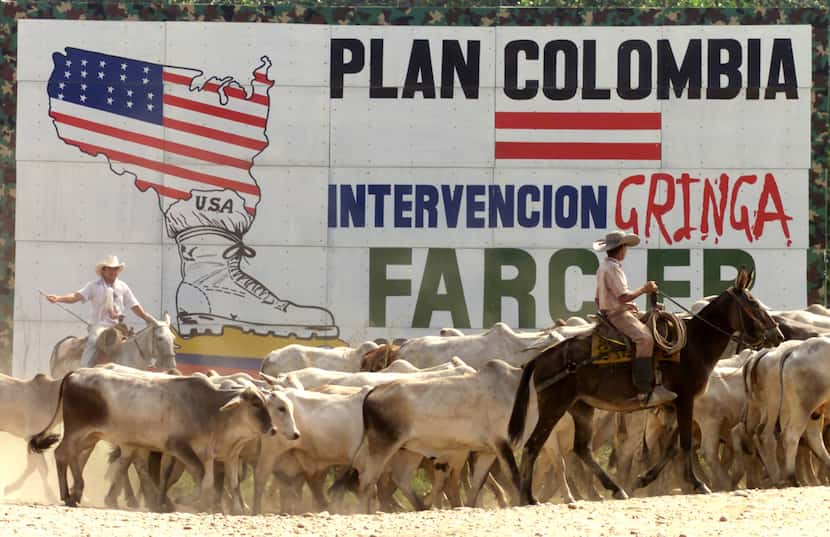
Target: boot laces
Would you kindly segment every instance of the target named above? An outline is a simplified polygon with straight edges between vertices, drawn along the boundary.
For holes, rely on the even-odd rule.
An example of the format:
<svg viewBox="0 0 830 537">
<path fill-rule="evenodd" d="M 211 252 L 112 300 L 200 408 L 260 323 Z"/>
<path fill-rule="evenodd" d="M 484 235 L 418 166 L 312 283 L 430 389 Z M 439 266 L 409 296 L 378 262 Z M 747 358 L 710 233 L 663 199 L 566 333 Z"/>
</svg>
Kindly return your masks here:
<svg viewBox="0 0 830 537">
<path fill-rule="evenodd" d="M 282 311 L 287 309 L 288 303 L 280 299 L 265 286 L 257 280 L 242 270 L 240 265 L 243 258 L 252 258 L 256 256 L 256 251 L 251 247 L 244 244 L 240 238 L 223 251 L 222 257 L 228 261 L 229 271 L 235 282 L 240 285 L 247 291 L 261 300 L 266 301 L 269 299 L 274 303 L 274 307 Z"/>
</svg>

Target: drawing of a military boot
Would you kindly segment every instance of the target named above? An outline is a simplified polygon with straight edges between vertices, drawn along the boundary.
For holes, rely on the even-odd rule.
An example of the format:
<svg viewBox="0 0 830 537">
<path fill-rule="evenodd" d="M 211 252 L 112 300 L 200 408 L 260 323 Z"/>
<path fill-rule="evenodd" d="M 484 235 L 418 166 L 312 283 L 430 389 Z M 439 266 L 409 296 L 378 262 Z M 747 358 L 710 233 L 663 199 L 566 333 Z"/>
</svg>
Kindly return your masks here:
<svg viewBox="0 0 830 537">
<path fill-rule="evenodd" d="M 185 337 L 207 333 L 220 334 L 223 328 L 230 326 L 264 335 L 305 338 L 335 338 L 340 334 L 331 312 L 321 307 L 300 305 L 280 297 L 243 269 L 242 260 L 256 256 L 254 249 L 244 244 L 243 237 L 253 219 L 245 210 L 241 200 L 234 191 L 192 192 L 191 198 L 173 203 L 164 214 L 168 232 L 176 241 L 181 262 L 181 282 L 178 287 L 176 299 L 179 334 Z"/>
</svg>

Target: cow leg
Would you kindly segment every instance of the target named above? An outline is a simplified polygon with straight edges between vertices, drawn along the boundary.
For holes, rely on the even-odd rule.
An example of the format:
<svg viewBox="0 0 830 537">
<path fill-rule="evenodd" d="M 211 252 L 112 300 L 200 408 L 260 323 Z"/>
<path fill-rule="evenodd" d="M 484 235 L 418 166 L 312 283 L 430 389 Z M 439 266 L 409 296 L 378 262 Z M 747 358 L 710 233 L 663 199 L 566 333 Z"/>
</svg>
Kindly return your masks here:
<svg viewBox="0 0 830 537">
<path fill-rule="evenodd" d="M 442 457 L 442 462 L 433 463 L 434 472 L 432 495 L 432 499 L 431 503 L 433 508 L 441 508 L 443 496 L 445 493 L 451 507 L 460 507 L 463 505 L 461 497 L 461 476 L 465 467 L 467 466 L 468 459 L 472 460 L 467 452 L 459 452 Z"/>
<path fill-rule="evenodd" d="M 215 504 L 215 461 L 212 455 L 208 455 L 203 463 L 204 470 L 201 479 L 196 479 L 200 493 L 198 505 L 202 512 L 209 513 L 213 511 Z"/>
<path fill-rule="evenodd" d="M 731 489 L 731 481 L 721 462 L 719 454 L 720 442 L 719 428 L 714 426 L 714 424 L 707 424 L 701 428 L 701 449 L 704 459 L 708 464 L 711 471 L 711 482 L 717 490 L 725 491 Z"/>
<path fill-rule="evenodd" d="M 73 476 L 73 485 L 70 494 L 74 499 L 75 505 L 80 504 L 85 486 L 85 482 L 83 476 L 83 471 L 90 456 L 98 440 L 95 436 L 89 436 L 79 443 L 79 448 L 76 452 L 78 455 L 71 460 L 69 466 Z"/>
<path fill-rule="evenodd" d="M 353 464 L 358 473 L 358 489 L 357 493 L 361 510 L 369 514 L 369 507 L 370 495 L 391 458 L 399 451 L 402 442 L 398 439 L 375 433 L 371 428 L 366 431 L 366 437 L 358 450 Z"/>
<path fill-rule="evenodd" d="M 781 440 L 784 450 L 784 478 L 791 486 L 797 486 L 800 484 L 796 474 L 796 461 L 800 438 L 804 434 L 808 427 L 809 415 L 809 410 L 803 413 L 802 409 L 798 409 L 785 418 L 782 414 L 781 426 L 783 433 L 781 436 Z"/>
<path fill-rule="evenodd" d="M 480 452 L 476 454 L 475 461 L 471 469 L 471 482 L 469 491 L 467 497 L 467 507 L 475 507 L 479 500 L 480 494 L 485 482 L 488 482 L 491 478 L 495 483 L 498 479 L 494 476 L 494 473 L 504 478 L 504 474 L 498 474 L 498 470 L 494 464 L 497 458 L 494 455 L 487 453 Z M 517 491 L 514 483 L 512 489 L 516 495 Z M 502 488 L 496 483 L 499 489 Z"/>
<path fill-rule="evenodd" d="M 27 450 L 27 462 L 23 472 L 16 480 L 5 487 L 4 493 L 7 494 L 13 493 L 19 489 L 30 475 L 37 469 L 40 467 L 39 461 L 45 461 L 44 454 L 34 453 Z"/>
<path fill-rule="evenodd" d="M 253 514 L 262 514 L 262 499 L 269 480 L 273 477 L 273 470 L 277 459 L 269 453 L 265 453 L 261 452 L 256 464 L 254 475 L 254 485 L 253 510 Z"/>
<path fill-rule="evenodd" d="M 54 454 L 56 463 L 57 476 L 59 487 L 59 492 L 61 500 L 69 507 L 73 507 L 77 506 L 72 497 L 69 495 L 67 479 L 67 474 L 68 460 L 74 455 L 68 445 L 65 436 L 55 450 Z"/>
<path fill-rule="evenodd" d="M 208 464 L 199 458 L 188 443 L 180 441 L 170 441 L 167 445 L 169 454 L 164 455 L 162 465 L 162 478 L 158 503 L 160 509 L 174 508 L 167 497 L 167 491 L 171 483 L 171 479 L 177 459 L 190 473 L 200 489 L 199 499 L 204 499 L 201 489 L 208 487 L 212 494 L 213 488 L 213 460 Z M 209 472 L 209 480 L 206 481 L 206 476 Z"/>
<path fill-rule="evenodd" d="M 577 402 L 568 410 L 574 420 L 574 451 L 581 460 L 597 477 L 605 488 L 612 492 L 614 499 L 624 499 L 628 497 L 624 490 L 612 479 L 598 463 L 594 457 L 591 447 L 593 432 L 593 419 L 594 409 L 583 402 Z"/>
<path fill-rule="evenodd" d="M 48 473 L 49 471 L 47 462 L 45 456 L 42 454 L 35 457 L 35 463 L 39 475 L 41 479 L 46 496 L 49 503 L 55 503 L 59 500 L 55 495 L 53 490 L 49 487 L 48 478 Z"/>
<path fill-rule="evenodd" d="M 406 450 L 400 450 L 390 460 L 388 468 L 392 480 L 415 510 L 420 511 L 425 509 L 424 503 L 412 486 L 412 477 L 420 466 L 423 456 Z"/>
<path fill-rule="evenodd" d="M 812 451 L 824 465 L 826 469 L 830 469 L 830 455 L 828 452 L 823 438 L 824 420 L 820 418 L 818 419 L 810 419 L 805 434 L 808 445 Z"/>
<path fill-rule="evenodd" d="M 133 494 L 132 488 L 129 482 L 128 471 L 131 461 L 132 449 L 128 448 L 122 448 L 119 457 L 111 462 L 106 472 L 111 482 L 108 492 L 105 497 L 104 501 L 106 506 L 114 509 L 118 507 L 118 503 L 117 499 L 123 489 L 126 495 L 126 490 L 129 486 L 129 495 Z"/>
<path fill-rule="evenodd" d="M 315 510 L 319 512 L 328 509 L 329 502 L 324 491 L 326 477 L 328 473 L 328 469 L 321 470 L 312 474 L 306 475 L 306 481 L 311 492 Z"/>
<path fill-rule="evenodd" d="M 669 443 L 662 456 L 658 461 L 643 474 L 637 477 L 632 487 L 634 490 L 647 486 L 655 480 L 663 469 L 672 459 L 678 453 L 677 444 L 680 429 L 676 429 L 671 436 Z"/>
<path fill-rule="evenodd" d="M 239 456 L 244 445 L 242 444 L 231 451 L 225 463 L 226 477 L 231 496 L 231 513 L 237 515 L 245 514 L 244 503 L 241 496 L 239 471 L 241 462 Z"/>
</svg>

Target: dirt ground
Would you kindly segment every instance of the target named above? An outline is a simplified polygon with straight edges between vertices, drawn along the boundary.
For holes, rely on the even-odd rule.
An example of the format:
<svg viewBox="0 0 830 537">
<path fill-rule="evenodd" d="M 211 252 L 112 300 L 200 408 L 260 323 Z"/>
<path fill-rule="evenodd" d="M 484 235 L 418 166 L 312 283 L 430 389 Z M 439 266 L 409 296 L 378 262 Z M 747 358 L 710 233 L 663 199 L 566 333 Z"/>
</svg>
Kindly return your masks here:
<svg viewBox="0 0 830 537">
<path fill-rule="evenodd" d="M 265 536 L 358 536 L 362 537 L 497 536 L 688 536 L 825 536 L 830 534 L 830 487 L 819 487 L 740 491 L 703 496 L 681 495 L 629 499 L 624 501 L 578 502 L 573 505 L 554 504 L 506 509 L 459 509 L 413 513 L 358 515 L 309 514 L 296 516 L 269 515 L 240 517 L 186 513 L 160 514 L 89 507 L 70 509 L 50 502 L 39 479 L 35 474 L 20 490 L 4 495 L 0 501 L 0 535 L 45 536 L 178 536 L 183 535 L 206 536 L 250 535 Z M 7 435 L 0 435 L 0 454 L 5 462 L 0 467 L 0 485 L 5 486 L 20 474 L 26 463 L 24 443 Z M 106 451 L 102 449 L 90 460 L 86 501 L 90 505 L 103 505 L 104 481 L 89 478 L 94 475 L 103 476 Z M 48 485 L 56 491 L 54 467 L 50 460 Z"/>
<path fill-rule="evenodd" d="M 3 535 L 48 536 L 171 536 L 186 535 L 211 536 L 246 535 L 269 536 L 359 536 L 363 537 L 492 536 L 731 536 L 828 536 L 828 514 L 830 510 L 830 487 L 721 493 L 706 496 L 669 496 L 631 499 L 623 501 L 579 502 L 571 506 L 547 504 L 542 506 L 504 509 L 461 509 L 412 513 L 363 515 L 331 515 L 327 513 L 292 516 L 271 515 L 235 517 L 216 515 L 175 513 L 165 515 L 93 508 L 68 509 L 64 507 L 7 501 L 0 504 L 0 527 Z"/>
</svg>

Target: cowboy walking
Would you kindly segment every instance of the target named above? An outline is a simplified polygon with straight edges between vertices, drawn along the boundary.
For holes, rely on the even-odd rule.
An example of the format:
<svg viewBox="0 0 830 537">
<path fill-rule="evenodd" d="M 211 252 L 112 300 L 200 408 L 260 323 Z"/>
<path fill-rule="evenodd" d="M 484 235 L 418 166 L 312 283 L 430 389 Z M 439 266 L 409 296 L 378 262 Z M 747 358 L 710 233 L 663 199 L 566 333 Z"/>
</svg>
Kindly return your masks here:
<svg viewBox="0 0 830 537">
<path fill-rule="evenodd" d="M 121 315 L 128 309 L 146 322 L 150 323 L 154 319 L 144 311 L 128 285 L 118 277 L 125 267 L 125 263 L 119 261 L 117 256 L 111 255 L 106 257 L 96 264 L 95 271 L 99 278 L 89 282 L 82 288 L 76 292 L 64 295 L 47 295 L 47 300 L 52 303 L 62 303 L 91 302 L 91 316 L 88 325 L 88 336 L 85 348 L 81 359 L 81 367 L 92 367 L 95 361 L 96 353 L 96 342 L 102 331 L 117 324 Z"/>
<path fill-rule="evenodd" d="M 626 276 L 622 268 L 622 263 L 629 247 L 637 246 L 641 239 L 636 235 L 617 230 L 609 233 L 602 239 L 594 242 L 593 247 L 594 251 L 605 251 L 608 255 L 601 263 L 597 271 L 596 303 L 600 312 L 607 317 L 611 324 L 634 342 L 636 349 L 635 357 L 632 361 L 633 383 L 638 392 L 638 399 L 643 407 L 659 406 L 675 399 L 678 395 L 660 385 L 654 386 L 654 373 L 653 354 L 654 340 L 653 335 L 647 326 L 639 320 L 638 307 L 632 302 L 642 295 L 656 292 L 659 286 L 653 281 L 648 281 L 636 290 L 629 290 Z"/>
</svg>

